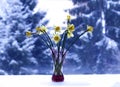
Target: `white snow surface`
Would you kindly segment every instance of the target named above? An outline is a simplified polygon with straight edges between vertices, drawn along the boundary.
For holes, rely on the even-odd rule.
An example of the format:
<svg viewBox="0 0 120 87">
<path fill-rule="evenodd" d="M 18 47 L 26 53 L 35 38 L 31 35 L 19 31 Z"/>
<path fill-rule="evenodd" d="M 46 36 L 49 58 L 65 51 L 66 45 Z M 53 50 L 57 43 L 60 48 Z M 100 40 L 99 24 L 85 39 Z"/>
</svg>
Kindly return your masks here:
<svg viewBox="0 0 120 87">
<path fill-rule="evenodd" d="M 65 75 L 65 81 L 63 82 L 52 82 L 51 80 L 51 76 L 53 75 L 22 75 L 12 76 L 8 75 L 4 76 L 0 76 L 0 87 L 120 87 L 120 74 L 105 74 L 101 75 Z"/>
</svg>

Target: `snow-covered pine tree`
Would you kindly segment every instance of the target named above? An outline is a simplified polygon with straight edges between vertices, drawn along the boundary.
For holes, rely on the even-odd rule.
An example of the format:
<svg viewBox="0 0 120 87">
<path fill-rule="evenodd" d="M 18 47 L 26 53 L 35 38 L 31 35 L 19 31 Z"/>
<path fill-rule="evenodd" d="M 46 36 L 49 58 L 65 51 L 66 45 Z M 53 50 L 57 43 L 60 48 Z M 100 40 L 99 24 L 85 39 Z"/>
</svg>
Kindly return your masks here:
<svg viewBox="0 0 120 87">
<path fill-rule="evenodd" d="M 94 30 L 92 34 L 88 34 L 81 38 L 81 40 L 73 47 L 77 47 L 77 49 L 78 50 L 72 49 L 73 51 L 78 53 L 80 62 L 76 63 L 80 66 L 74 70 L 79 73 L 120 73 L 120 69 L 118 67 L 120 64 L 119 54 L 120 52 L 120 19 L 120 9 L 119 11 L 120 5 L 119 0 L 79 0 L 72 0 L 74 5 L 74 8 L 69 10 L 70 14 L 76 17 L 76 18 L 72 20 L 72 22 L 79 30 L 82 25 L 83 29 L 87 28 L 86 27 L 86 25 L 90 25 L 94 27 Z"/>
<path fill-rule="evenodd" d="M 42 73 L 42 68 L 40 67 L 44 61 L 41 60 L 43 60 L 42 57 L 43 52 L 46 48 L 43 46 L 42 48 L 43 43 L 36 37 L 32 37 L 28 38 L 25 36 L 25 32 L 29 30 L 34 31 L 36 26 L 37 26 L 40 24 L 46 24 L 47 22 L 42 21 L 45 15 L 45 12 L 39 12 L 33 13 L 35 7 L 37 3 L 37 1 L 35 0 L 3 0 L 1 1 L 0 10 L 0 49 L 0 74 L 35 74 Z M 37 55 L 38 54 L 40 55 Z"/>
</svg>

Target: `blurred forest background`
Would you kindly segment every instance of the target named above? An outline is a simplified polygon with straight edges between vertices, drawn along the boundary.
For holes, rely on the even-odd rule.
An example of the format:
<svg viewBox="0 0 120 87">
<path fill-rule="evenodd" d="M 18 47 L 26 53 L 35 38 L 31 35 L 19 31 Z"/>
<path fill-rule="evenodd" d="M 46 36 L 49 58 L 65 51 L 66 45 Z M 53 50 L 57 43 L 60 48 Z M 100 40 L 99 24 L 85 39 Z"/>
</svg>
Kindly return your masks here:
<svg viewBox="0 0 120 87">
<path fill-rule="evenodd" d="M 75 27 L 86 29 L 86 25 L 90 25 L 94 27 L 94 30 L 92 34 L 87 34 L 83 36 L 80 40 L 76 42 L 70 50 L 66 57 L 66 58 L 63 69 L 65 74 L 116 74 L 120 73 L 120 0 L 69 0 L 72 4 L 73 2 L 73 7 L 69 9 L 65 9 L 64 11 L 69 13 L 70 14 L 74 17 L 71 22 L 75 25 Z M 25 32 L 29 30 L 34 31 L 36 26 L 41 25 L 46 25 L 46 27 L 50 20 L 44 19 L 47 14 L 47 11 L 40 10 L 39 12 L 33 12 L 38 2 L 37 0 L 1 0 L 0 7 L 0 75 L 18 75 L 45 74 L 51 74 L 52 72 L 52 59 L 48 49 L 41 41 L 38 37 L 34 37 L 28 38 L 25 36 Z M 75 34 L 77 35 L 77 31 Z"/>
</svg>

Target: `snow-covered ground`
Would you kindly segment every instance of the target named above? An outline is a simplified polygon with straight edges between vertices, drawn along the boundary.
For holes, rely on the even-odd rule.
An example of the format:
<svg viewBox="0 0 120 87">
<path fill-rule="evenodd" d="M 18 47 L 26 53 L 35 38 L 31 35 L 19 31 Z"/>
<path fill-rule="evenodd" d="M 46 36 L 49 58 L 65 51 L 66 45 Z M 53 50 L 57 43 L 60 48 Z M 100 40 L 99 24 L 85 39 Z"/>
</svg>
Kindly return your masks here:
<svg viewBox="0 0 120 87">
<path fill-rule="evenodd" d="M 120 87 L 120 74 L 105 74 L 107 75 L 103 74 L 105 75 L 65 75 L 65 81 L 63 82 L 58 82 L 56 83 L 51 81 L 51 75 L 20 75 L 14 76 L 16 75 L 12 76 L 8 75 L 4 76 L 0 76 L 0 87 Z"/>
</svg>

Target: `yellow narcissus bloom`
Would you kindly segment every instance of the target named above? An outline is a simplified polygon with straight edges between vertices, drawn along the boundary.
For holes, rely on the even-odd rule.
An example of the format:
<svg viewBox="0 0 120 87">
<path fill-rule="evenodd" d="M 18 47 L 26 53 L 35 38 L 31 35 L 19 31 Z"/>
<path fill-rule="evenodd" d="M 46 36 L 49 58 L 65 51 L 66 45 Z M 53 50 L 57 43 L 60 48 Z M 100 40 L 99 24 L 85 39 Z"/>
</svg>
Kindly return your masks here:
<svg viewBox="0 0 120 87">
<path fill-rule="evenodd" d="M 54 32 L 60 32 L 61 30 L 60 26 L 55 26 L 54 30 L 56 31 Z"/>
<path fill-rule="evenodd" d="M 32 36 L 32 32 L 31 31 L 27 31 L 26 34 L 27 38 L 28 37 Z"/>
<path fill-rule="evenodd" d="M 38 31 L 36 33 L 40 35 L 41 33 L 42 35 L 41 31 L 41 28 L 40 27 L 36 27 L 36 31 Z"/>
<path fill-rule="evenodd" d="M 44 26 L 41 26 L 41 30 L 42 32 L 46 32 L 47 30 L 48 29 Z"/>
<path fill-rule="evenodd" d="M 92 26 L 88 26 L 87 24 L 87 30 L 88 32 L 92 32 L 93 31 L 93 27 Z"/>
<path fill-rule="evenodd" d="M 68 31 L 67 34 L 67 38 L 75 37 L 74 36 L 74 34 L 72 32 Z"/>
<path fill-rule="evenodd" d="M 73 24 L 69 24 L 71 25 L 68 25 L 68 31 L 72 32 L 76 29 L 75 28 Z"/>
<path fill-rule="evenodd" d="M 36 31 L 40 32 L 41 30 L 41 28 L 40 27 L 36 27 Z"/>
<path fill-rule="evenodd" d="M 71 20 L 71 16 L 69 15 L 67 15 L 67 20 L 70 21 Z"/>
<path fill-rule="evenodd" d="M 61 39 L 60 35 L 56 34 L 53 36 L 53 41 L 57 44 L 60 40 Z"/>
</svg>

